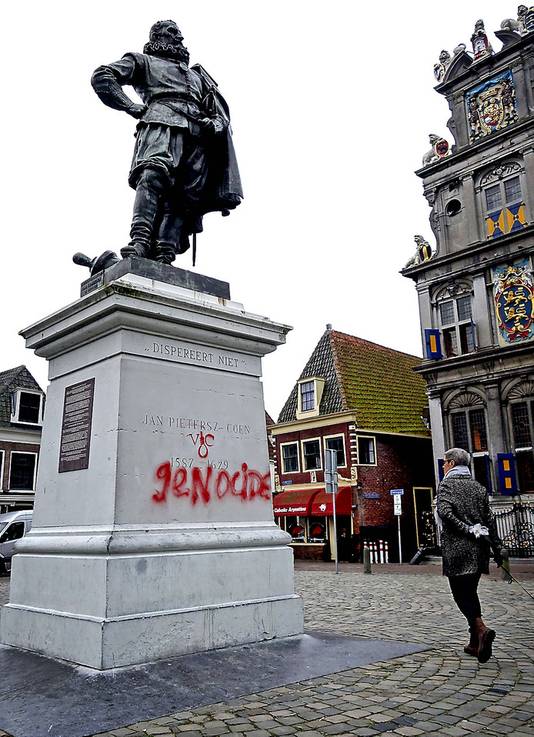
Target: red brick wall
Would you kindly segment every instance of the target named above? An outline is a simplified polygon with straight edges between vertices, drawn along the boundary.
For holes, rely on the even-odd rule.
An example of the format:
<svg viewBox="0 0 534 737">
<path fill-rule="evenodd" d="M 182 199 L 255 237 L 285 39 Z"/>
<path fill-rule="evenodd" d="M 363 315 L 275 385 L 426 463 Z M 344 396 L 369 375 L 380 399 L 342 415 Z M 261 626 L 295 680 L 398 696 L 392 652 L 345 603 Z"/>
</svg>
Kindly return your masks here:
<svg viewBox="0 0 534 737">
<path fill-rule="evenodd" d="M 434 487 L 433 462 L 431 440 L 389 435 L 376 435 L 376 466 L 358 466 L 358 481 L 361 487 L 355 495 L 358 503 L 354 518 L 354 530 L 357 534 L 361 528 L 362 536 L 388 540 L 390 547 L 390 555 L 394 560 L 397 549 L 397 520 L 393 513 L 393 500 L 389 490 L 403 487 L 401 526 L 404 560 L 412 556 L 416 549 L 415 524 L 413 497 L 413 486 Z M 276 466 L 283 488 L 288 490 L 310 482 L 310 472 L 282 474 L 280 444 L 288 442 L 300 442 L 305 439 L 340 434 L 345 435 L 345 450 L 348 467 L 340 470 L 343 477 L 350 477 L 350 452 L 348 422 L 321 428 L 287 433 L 276 437 Z M 322 471 L 317 471 L 317 482 L 324 482 L 324 476 Z M 364 495 L 369 493 L 378 494 L 378 499 L 367 499 Z M 282 483 L 288 480 L 293 481 L 289 486 Z M 373 433 L 361 433 L 369 437 Z"/>
<path fill-rule="evenodd" d="M 22 443 L 12 442 L 2 442 L 0 444 L 0 451 L 4 451 L 3 468 L 3 476 L 0 480 L 0 486 L 2 491 L 9 491 L 9 479 L 10 457 L 10 453 L 13 451 L 27 452 L 34 453 L 39 453 L 39 444 Z"/>
<path fill-rule="evenodd" d="M 430 439 L 405 438 L 397 436 L 376 436 L 377 466 L 358 466 L 358 479 L 362 486 L 359 492 L 358 522 L 364 527 L 386 527 L 396 550 L 396 539 L 397 521 L 393 513 L 393 501 L 389 491 L 396 488 L 403 488 L 401 527 L 403 539 L 403 551 L 415 551 L 415 532 L 413 494 L 413 486 L 433 487 L 433 464 L 431 443 Z M 379 499 L 365 499 L 364 494 L 375 492 L 380 494 Z"/>
<path fill-rule="evenodd" d="M 307 439 L 321 438 L 321 443 L 323 462 L 324 466 L 324 443 L 323 438 L 327 436 L 343 434 L 345 439 L 345 452 L 347 467 L 339 469 L 340 474 L 345 477 L 350 477 L 350 448 L 347 422 L 339 424 L 333 425 L 322 428 L 308 429 L 277 436 L 276 441 L 276 470 L 280 477 L 281 482 L 291 480 L 292 484 L 287 487 L 305 483 L 310 483 L 310 471 L 302 471 L 303 462 L 300 442 Z M 299 442 L 300 473 L 295 473 L 283 474 L 280 445 L 289 442 Z M 324 482 L 324 474 L 322 470 L 316 472 L 318 482 Z"/>
</svg>

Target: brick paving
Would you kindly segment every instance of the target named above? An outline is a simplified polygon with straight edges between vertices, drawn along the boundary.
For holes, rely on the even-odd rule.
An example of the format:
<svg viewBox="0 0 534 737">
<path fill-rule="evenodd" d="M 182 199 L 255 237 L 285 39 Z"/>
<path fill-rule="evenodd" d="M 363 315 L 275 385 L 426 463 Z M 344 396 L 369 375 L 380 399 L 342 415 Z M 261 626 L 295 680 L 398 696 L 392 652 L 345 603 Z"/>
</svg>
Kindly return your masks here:
<svg viewBox="0 0 534 737">
<path fill-rule="evenodd" d="M 374 664 L 216 704 L 180 712 L 103 733 L 97 737 L 271 737 L 291 735 L 298 737 L 401 735 L 407 737 L 430 734 L 446 737 L 512 735 L 516 737 L 534 736 L 534 601 L 518 589 L 499 580 L 497 576 L 483 579 L 480 588 L 485 618 L 498 632 L 493 658 L 483 666 L 461 650 L 467 639 L 464 619 L 454 607 L 445 580 L 434 570 L 417 569 L 417 573 L 396 572 L 392 566 L 382 570 L 376 565 L 372 576 L 364 575 L 357 566 L 344 565 L 337 577 L 328 565 L 308 568 L 299 563 L 296 574 L 297 590 L 304 596 L 306 629 L 317 629 L 349 635 L 427 643 L 433 647 L 428 651 Z M 0 579 L 0 601 L 7 598 L 7 583 Z M 534 594 L 532 577 L 524 575 L 525 586 Z"/>
</svg>

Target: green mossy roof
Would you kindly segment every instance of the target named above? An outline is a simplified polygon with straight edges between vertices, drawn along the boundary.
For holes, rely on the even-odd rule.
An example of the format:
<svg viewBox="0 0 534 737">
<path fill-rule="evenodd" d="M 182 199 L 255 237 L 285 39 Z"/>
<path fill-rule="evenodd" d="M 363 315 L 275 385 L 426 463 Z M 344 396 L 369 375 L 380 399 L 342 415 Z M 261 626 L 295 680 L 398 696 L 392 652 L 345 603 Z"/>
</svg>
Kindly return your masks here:
<svg viewBox="0 0 534 737">
<path fill-rule="evenodd" d="M 351 411 L 355 414 L 357 427 L 372 431 L 430 435 L 421 418 L 428 402 L 425 391 L 425 381 L 412 370 L 422 359 L 337 331 L 327 330 L 321 338 L 298 380 L 313 376 L 325 377 L 326 383 L 320 407 L 320 414 L 324 415 L 342 411 Z M 279 422 L 290 422 L 296 419 L 298 383 L 296 383 L 279 416 Z"/>
<path fill-rule="evenodd" d="M 399 433 L 421 433 L 428 434 L 421 417 L 428 402 L 425 391 L 425 381 L 413 371 L 414 367 L 421 363 L 421 358 L 400 352 L 359 338 L 331 330 L 330 337 L 336 367 L 341 387 L 344 409 L 355 411 L 357 426 L 371 430 Z"/>
</svg>

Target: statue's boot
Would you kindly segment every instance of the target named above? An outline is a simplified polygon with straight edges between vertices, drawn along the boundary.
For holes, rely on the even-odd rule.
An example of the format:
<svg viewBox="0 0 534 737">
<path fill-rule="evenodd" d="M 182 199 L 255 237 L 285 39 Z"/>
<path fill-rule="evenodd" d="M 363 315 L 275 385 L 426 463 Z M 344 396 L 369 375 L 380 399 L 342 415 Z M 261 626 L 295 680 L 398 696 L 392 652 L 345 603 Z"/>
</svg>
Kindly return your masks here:
<svg viewBox="0 0 534 737">
<path fill-rule="evenodd" d="M 169 207 L 164 206 L 163 214 L 155 243 L 154 252 L 155 258 L 159 263 L 171 264 L 175 260 L 177 249 L 177 245 L 180 239 L 183 227 L 184 221 L 182 217 L 172 212 Z"/>
<path fill-rule="evenodd" d="M 147 168 L 141 174 L 136 189 L 130 235 L 131 239 L 127 247 L 120 250 L 123 258 L 134 256 L 148 257 L 152 240 L 155 234 L 155 230 L 163 192 L 165 187 L 165 181 L 162 173 L 155 169 Z"/>
<path fill-rule="evenodd" d="M 162 263 L 171 264 L 175 259 L 177 253 L 181 254 L 189 248 L 189 241 L 184 217 L 172 212 L 169 208 L 165 208 L 159 229 L 154 251 L 156 260 Z"/>
</svg>

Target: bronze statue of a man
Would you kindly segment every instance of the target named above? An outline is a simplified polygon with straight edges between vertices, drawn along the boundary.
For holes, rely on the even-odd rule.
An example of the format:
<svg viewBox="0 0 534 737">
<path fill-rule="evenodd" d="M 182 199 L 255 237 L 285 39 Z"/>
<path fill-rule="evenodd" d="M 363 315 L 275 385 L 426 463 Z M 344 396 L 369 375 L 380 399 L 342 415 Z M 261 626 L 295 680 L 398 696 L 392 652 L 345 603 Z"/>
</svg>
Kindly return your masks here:
<svg viewBox="0 0 534 737">
<path fill-rule="evenodd" d="M 117 62 L 99 67 L 93 74 L 92 85 L 100 99 L 109 107 L 126 112 L 139 120 L 129 182 L 136 191 L 129 244 L 120 251 L 123 257 L 140 256 L 168 264 L 173 262 L 177 253 L 182 253 L 189 248 L 189 235 L 201 232 L 203 214 L 219 210 L 224 216 L 239 204 L 243 195 L 231 137 L 228 106 L 218 91 L 216 83 L 200 65 L 189 66 L 189 54 L 183 43 L 183 37 L 175 21 L 166 20 L 155 23 L 142 53 L 127 53 Z M 132 85 L 144 104 L 134 103 L 122 90 L 123 85 Z"/>
</svg>

